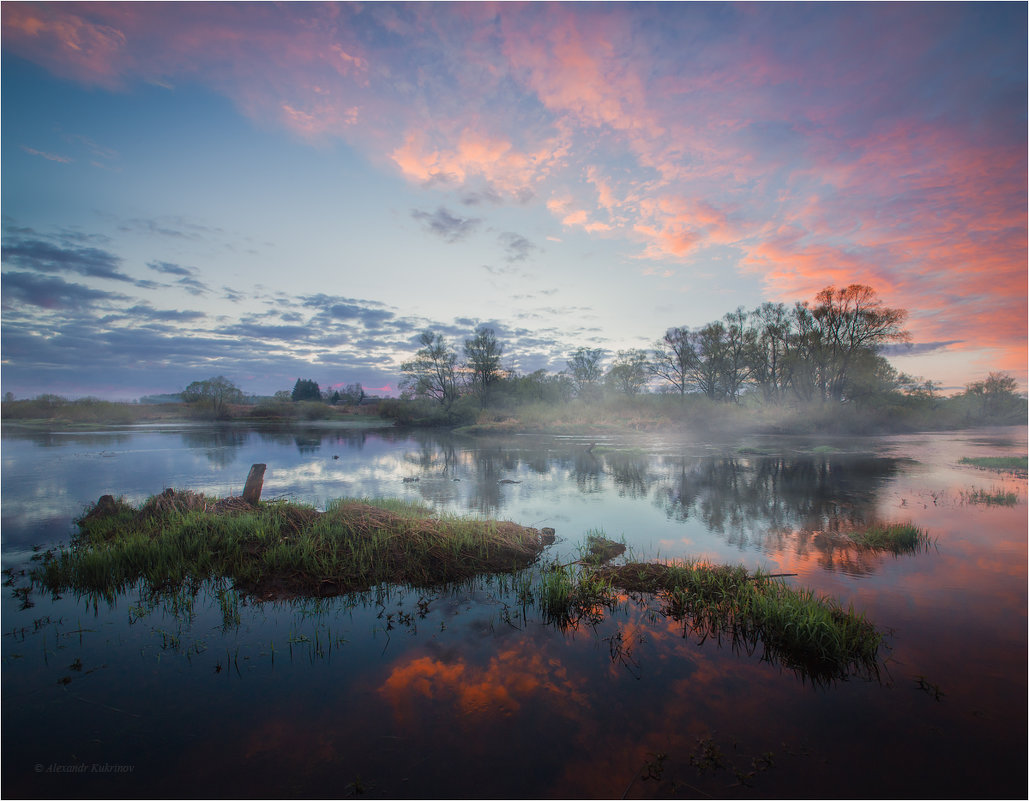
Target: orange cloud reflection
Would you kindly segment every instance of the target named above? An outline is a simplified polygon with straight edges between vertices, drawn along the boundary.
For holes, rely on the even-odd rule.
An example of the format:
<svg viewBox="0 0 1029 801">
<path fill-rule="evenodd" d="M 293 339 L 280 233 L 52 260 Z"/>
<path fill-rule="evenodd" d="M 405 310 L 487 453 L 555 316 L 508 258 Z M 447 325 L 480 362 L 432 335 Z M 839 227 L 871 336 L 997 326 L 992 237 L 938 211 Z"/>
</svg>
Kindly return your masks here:
<svg viewBox="0 0 1029 801">
<path fill-rule="evenodd" d="M 516 645 L 509 645 L 492 656 L 485 666 L 474 665 L 463 658 L 451 663 L 427 655 L 412 658 L 394 667 L 380 688 L 380 693 L 389 701 L 399 724 L 409 725 L 418 717 L 419 699 L 455 705 L 466 722 L 514 714 L 526 703 L 546 703 L 550 708 L 568 715 L 585 704 L 584 680 L 571 677 L 563 664 L 556 658 L 545 658 L 541 653 Z"/>
</svg>

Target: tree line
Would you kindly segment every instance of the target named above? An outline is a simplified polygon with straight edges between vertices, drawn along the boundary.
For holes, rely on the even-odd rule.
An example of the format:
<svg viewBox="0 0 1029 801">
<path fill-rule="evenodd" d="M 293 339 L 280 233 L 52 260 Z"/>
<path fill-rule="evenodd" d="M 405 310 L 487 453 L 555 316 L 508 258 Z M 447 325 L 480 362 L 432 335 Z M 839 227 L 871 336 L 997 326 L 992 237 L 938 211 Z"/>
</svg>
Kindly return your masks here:
<svg viewBox="0 0 1029 801">
<path fill-rule="evenodd" d="M 828 287 L 817 294 L 814 303 L 766 303 L 750 312 L 740 308 L 700 327 L 670 327 L 651 350 L 633 349 L 617 352 L 606 370 L 604 349 L 580 347 L 567 361 L 567 368 L 555 378 L 565 394 L 591 401 L 607 391 L 632 396 L 652 389 L 680 394 L 699 393 L 713 401 L 738 402 L 745 393 L 755 391 L 766 401 L 778 401 L 793 397 L 803 400 L 847 401 L 856 399 L 887 385 L 915 381 L 896 373 L 879 351 L 886 344 L 910 338 L 902 326 L 908 312 L 886 307 L 870 287 L 855 284 L 842 289 Z M 463 343 L 464 361 L 439 333 L 423 332 L 415 359 L 402 364 L 402 388 L 407 396 L 431 398 L 447 407 L 464 393 L 473 394 L 483 407 L 489 404 L 492 390 L 503 381 L 515 378 L 514 372 L 500 367 L 503 348 L 492 329 L 483 327 Z M 543 384 L 545 376 L 534 373 L 531 380 Z"/>
<path fill-rule="evenodd" d="M 716 403 L 738 404 L 745 399 L 769 404 L 812 403 L 872 405 L 891 393 L 926 402 L 929 408 L 940 401 L 939 383 L 897 372 L 882 353 L 883 346 L 911 339 L 904 327 L 908 311 L 886 306 L 872 287 L 857 283 L 844 287 L 826 286 L 811 302 L 765 303 L 750 311 L 740 308 L 704 325 L 670 327 L 650 349 L 618 350 L 606 364 L 607 352 L 599 348 L 580 347 L 568 357 L 565 369 L 555 374 L 540 370 L 524 376 L 502 365 L 503 347 L 492 328 L 481 327 L 463 343 L 461 354 L 438 333 L 426 330 L 418 339 L 420 346 L 413 359 L 402 364 L 402 398 L 434 400 L 448 414 L 459 400 L 471 397 L 480 409 L 493 405 L 510 406 L 529 401 L 558 402 L 577 398 L 589 403 L 605 397 L 665 393 L 681 396 L 699 396 Z M 978 400 L 983 416 L 994 417 L 1010 411 L 1017 397 L 1015 379 L 995 372 L 987 380 L 968 385 L 965 395 Z"/>
<path fill-rule="evenodd" d="M 740 308 L 704 325 L 671 327 L 648 349 L 621 350 L 611 355 L 601 348 L 580 347 L 567 357 L 565 369 L 555 373 L 540 370 L 524 375 L 503 365 L 504 347 L 493 329 L 483 325 L 462 343 L 460 351 L 437 332 L 427 330 L 419 335 L 416 354 L 401 365 L 401 400 L 430 405 L 423 414 L 388 400 L 381 411 L 402 418 L 445 423 L 471 419 L 486 408 L 509 409 L 530 403 L 558 404 L 577 399 L 585 403 L 658 394 L 703 400 L 712 404 L 817 405 L 883 408 L 900 397 L 931 412 L 942 404 L 939 383 L 898 373 L 882 353 L 885 345 L 909 340 L 906 310 L 887 307 L 870 286 L 854 284 L 842 288 L 826 287 L 811 302 L 765 303 L 750 311 Z M 965 419 L 1008 419 L 1026 404 L 1018 397 L 1015 379 L 1005 374 L 992 372 L 987 379 L 969 384 L 960 396 Z M 275 401 L 359 405 L 367 397 L 359 383 L 324 392 L 314 380 L 298 378 L 293 388 L 275 393 Z M 181 395 L 186 402 L 205 406 L 217 417 L 226 416 L 229 405 L 243 401 L 242 392 L 222 376 L 191 384 Z"/>
</svg>

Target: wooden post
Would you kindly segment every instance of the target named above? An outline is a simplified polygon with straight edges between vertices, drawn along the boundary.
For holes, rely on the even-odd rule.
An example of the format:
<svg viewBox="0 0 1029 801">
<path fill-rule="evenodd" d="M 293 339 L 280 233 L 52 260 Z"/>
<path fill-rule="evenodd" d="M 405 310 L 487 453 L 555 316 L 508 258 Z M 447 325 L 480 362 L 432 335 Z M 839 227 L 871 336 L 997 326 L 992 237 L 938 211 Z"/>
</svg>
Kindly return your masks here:
<svg viewBox="0 0 1029 801">
<path fill-rule="evenodd" d="M 256 506 L 260 500 L 263 484 L 263 479 L 266 468 L 266 464 L 253 464 L 248 475 L 243 493 L 243 500 L 252 505 Z"/>
</svg>

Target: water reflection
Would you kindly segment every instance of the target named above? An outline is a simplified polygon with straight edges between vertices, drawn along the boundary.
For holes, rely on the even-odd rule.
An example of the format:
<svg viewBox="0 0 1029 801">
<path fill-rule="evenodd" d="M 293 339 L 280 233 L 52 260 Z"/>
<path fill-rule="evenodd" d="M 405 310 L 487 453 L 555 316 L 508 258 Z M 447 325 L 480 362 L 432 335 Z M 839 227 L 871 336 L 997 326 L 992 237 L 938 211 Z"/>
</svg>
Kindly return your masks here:
<svg viewBox="0 0 1029 801">
<path fill-rule="evenodd" d="M 182 432 L 181 437 L 183 445 L 187 448 L 202 453 L 212 466 L 219 468 L 224 468 L 236 462 L 239 449 L 246 445 L 249 439 L 250 432 L 244 429 L 234 428 L 215 428 Z"/>
<path fill-rule="evenodd" d="M 850 601 L 890 634 L 889 671 L 880 682 L 846 681 L 813 690 L 788 667 L 686 633 L 682 622 L 628 603 L 592 625 L 564 632 L 537 619 L 504 619 L 496 595 L 478 591 L 432 597 L 423 618 L 420 593 L 396 594 L 389 609 L 241 607 L 242 624 L 225 633 L 216 598 L 195 606 L 189 624 L 159 611 L 139 621 L 131 596 L 95 613 L 70 596 L 21 611 L 7 589 L 3 618 L 23 637 L 4 635 L 4 724 L 19 735 L 5 739 L 3 789 L 9 797 L 212 795 L 464 797 L 818 796 L 1017 797 L 1025 756 L 1025 480 L 959 467 L 959 458 L 1024 447 L 1025 434 L 947 433 L 860 444 L 870 455 L 796 453 L 784 446 L 776 455 L 702 455 L 703 448 L 668 442 L 647 451 L 588 449 L 589 441 L 561 438 L 462 439 L 437 432 L 311 428 L 303 432 L 240 429 L 236 437 L 180 429 L 131 433 L 3 435 L 3 539 L 5 566 L 28 564 L 28 544 L 66 539 L 70 518 L 106 491 L 136 502 L 168 485 L 220 494 L 240 487 L 251 462 L 269 462 L 268 492 L 310 500 L 365 493 L 423 499 L 448 511 L 476 510 L 525 522 L 562 517 L 561 534 L 573 542 L 597 522 L 629 532 L 681 547 L 670 556 L 704 553 L 802 573 L 794 582 Z M 832 535 L 878 515 L 908 516 L 940 539 L 939 552 L 886 560 L 840 544 Z M 86 786 L 81 776 L 38 776 L 35 763 L 133 763 L 133 774 Z M 961 503 L 958 491 L 999 484 L 1019 492 L 1017 508 Z M 920 689 L 917 676 L 942 689 L 942 701 Z M 773 751 L 775 765 L 757 772 L 754 759 Z"/>
<path fill-rule="evenodd" d="M 675 465 L 673 481 L 659 491 L 657 499 L 668 515 L 682 522 L 697 514 L 711 529 L 720 532 L 762 526 L 780 530 L 792 528 L 837 532 L 872 519 L 877 496 L 884 484 L 897 474 L 900 459 L 878 457 L 841 457 L 797 456 L 793 457 L 727 458 L 710 458 L 682 460 Z"/>
</svg>

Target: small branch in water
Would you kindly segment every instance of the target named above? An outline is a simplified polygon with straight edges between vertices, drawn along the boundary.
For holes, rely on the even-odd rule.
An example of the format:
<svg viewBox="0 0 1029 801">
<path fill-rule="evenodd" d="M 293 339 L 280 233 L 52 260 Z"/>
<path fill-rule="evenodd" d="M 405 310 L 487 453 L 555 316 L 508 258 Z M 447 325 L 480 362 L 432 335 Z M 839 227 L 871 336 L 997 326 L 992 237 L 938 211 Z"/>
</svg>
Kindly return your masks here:
<svg viewBox="0 0 1029 801">
<path fill-rule="evenodd" d="M 765 574 L 754 576 L 749 576 L 746 580 L 759 580 L 768 578 L 783 577 L 796 576 L 800 574 L 796 573 L 779 573 L 777 574 Z"/>
</svg>

